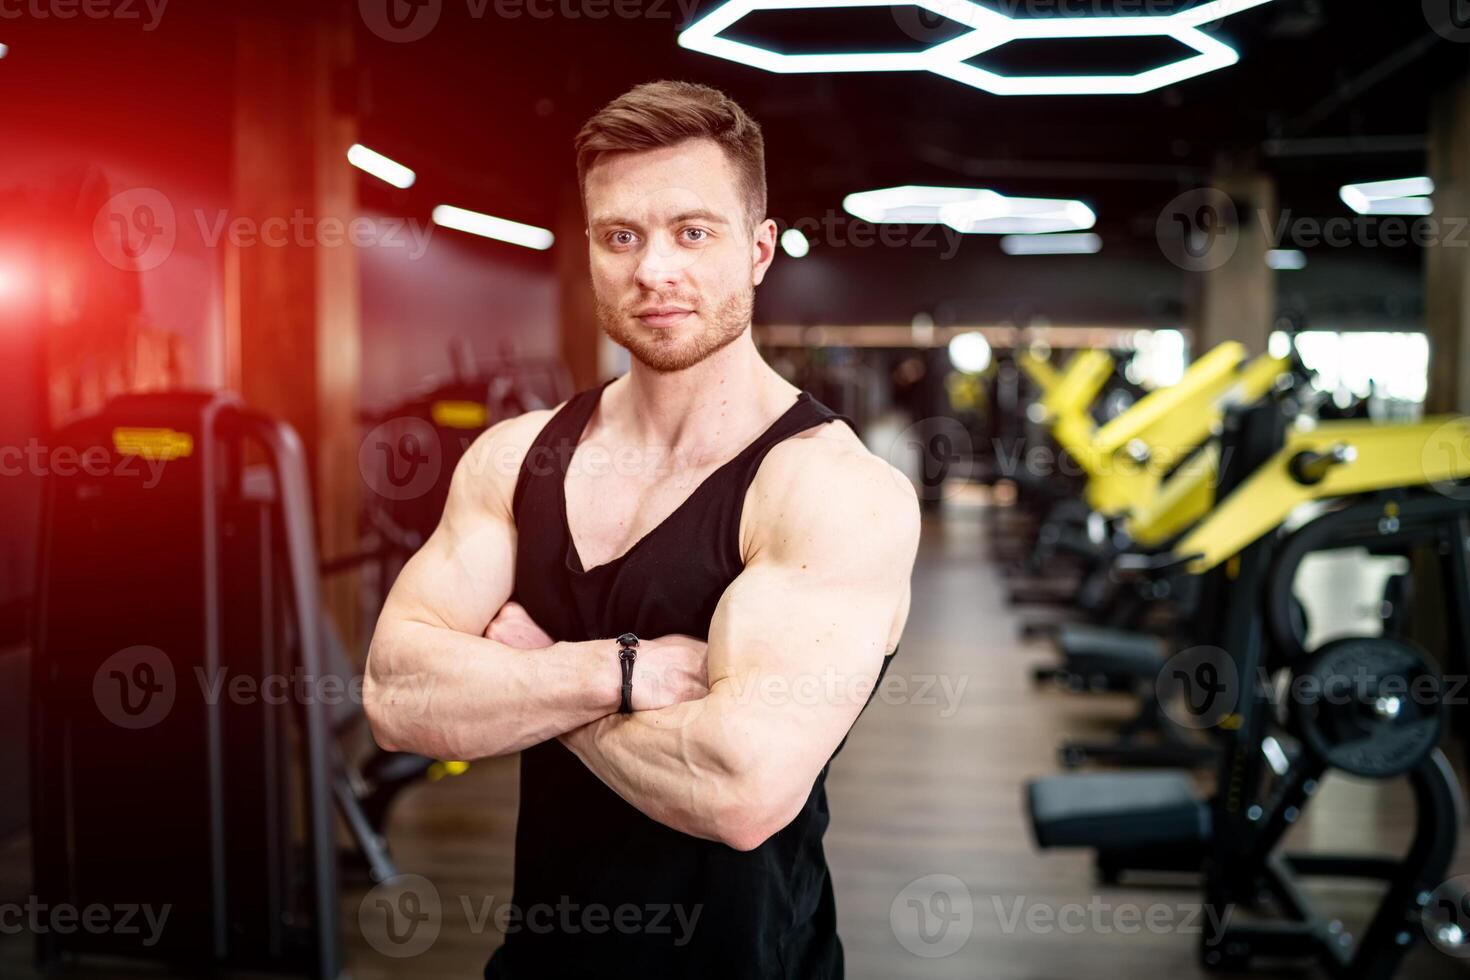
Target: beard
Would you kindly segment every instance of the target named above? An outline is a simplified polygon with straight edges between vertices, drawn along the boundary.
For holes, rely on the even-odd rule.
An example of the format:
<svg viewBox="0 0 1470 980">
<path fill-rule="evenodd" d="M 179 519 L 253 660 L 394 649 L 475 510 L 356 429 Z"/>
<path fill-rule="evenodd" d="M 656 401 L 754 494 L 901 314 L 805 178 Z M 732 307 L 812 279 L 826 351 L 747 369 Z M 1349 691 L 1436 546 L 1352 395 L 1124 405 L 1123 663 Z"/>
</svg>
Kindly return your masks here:
<svg viewBox="0 0 1470 980">
<path fill-rule="evenodd" d="M 597 317 L 603 329 L 614 342 L 628 350 L 632 357 L 653 371 L 667 373 L 680 371 L 696 365 L 730 344 L 744 333 L 751 323 L 754 287 L 726 296 L 711 308 L 700 306 L 697 313 L 698 332 L 688 335 L 688 326 L 650 333 L 633 316 L 599 297 L 595 302 Z"/>
</svg>

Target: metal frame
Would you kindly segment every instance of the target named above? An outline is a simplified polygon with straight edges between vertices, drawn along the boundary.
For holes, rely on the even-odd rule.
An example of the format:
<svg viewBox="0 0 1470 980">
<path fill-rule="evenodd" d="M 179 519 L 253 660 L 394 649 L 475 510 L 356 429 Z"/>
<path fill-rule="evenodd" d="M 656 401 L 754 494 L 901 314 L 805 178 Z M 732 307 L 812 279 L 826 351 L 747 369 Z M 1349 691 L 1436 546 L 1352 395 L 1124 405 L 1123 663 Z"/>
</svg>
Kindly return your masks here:
<svg viewBox="0 0 1470 980">
<path fill-rule="evenodd" d="M 1261 958 L 1308 960 L 1343 980 L 1388 980 L 1422 931 L 1421 912 L 1450 867 L 1464 814 L 1458 780 L 1438 749 L 1407 775 L 1415 799 L 1416 827 L 1412 846 L 1405 857 L 1280 854 L 1279 846 L 1328 771 L 1328 764 L 1302 747 L 1267 789 L 1267 762 L 1261 751 L 1271 719 L 1269 692 L 1259 680 L 1259 666 L 1286 666 L 1301 650 L 1290 627 L 1290 575 L 1306 552 L 1339 546 L 1337 535 L 1364 535 L 1365 519 L 1372 518 L 1377 545 L 1396 535 L 1414 541 L 1431 532 L 1439 534 L 1452 624 L 1451 650 L 1470 647 L 1470 558 L 1466 554 L 1470 521 L 1470 501 L 1424 498 L 1396 501 L 1393 525 L 1381 525 L 1386 501 L 1354 502 L 1309 524 L 1280 548 L 1273 535 L 1256 536 L 1227 564 L 1210 566 L 1227 593 L 1203 631 L 1234 658 L 1239 702 L 1219 725 L 1221 748 L 1216 792 L 1210 803 L 1209 831 L 1201 849 L 1179 841 L 1160 849 L 1099 847 L 1096 867 L 1107 882 L 1130 870 L 1203 870 L 1209 914 L 1199 949 L 1202 964 L 1213 969 L 1245 969 Z M 1389 885 L 1363 936 L 1356 942 L 1321 913 L 1297 881 L 1304 876 L 1379 879 Z M 1226 425 L 1247 448 L 1280 444 L 1285 422 L 1279 406 L 1269 402 L 1229 417 Z M 1237 925 L 1226 914 L 1239 905 L 1261 907 L 1263 898 L 1273 903 L 1279 920 Z M 1156 563 L 1155 570 L 1178 568 L 1176 560 Z M 1263 615 L 1269 588 L 1273 611 Z M 1252 489 L 1249 480 L 1236 497 Z"/>
<path fill-rule="evenodd" d="M 246 867 L 244 872 L 272 877 L 268 885 L 252 890 L 269 895 L 268 949 L 249 948 L 230 932 L 230 903 L 235 894 L 228 828 L 224 702 L 208 703 L 201 712 L 204 728 L 203 773 L 180 773 L 178 779 L 201 785 L 198 819 L 207 826 L 209 934 L 206 944 L 168 953 L 171 962 L 187 956 L 189 966 L 279 971 L 332 980 L 343 974 L 335 833 L 330 787 L 333 772 L 332 743 L 323 705 L 309 698 L 297 708 L 309 878 L 304 885 L 312 911 L 310 924 L 290 931 L 284 900 L 294 886 L 283 882 L 280 868 Z M 189 416 L 174 425 L 197 433 L 195 448 L 202 535 L 200 601 L 203 605 L 200 655 L 207 672 L 222 664 L 224 623 L 221 508 L 216 495 L 229 450 L 248 437 L 261 445 L 280 489 L 281 525 L 299 639 L 301 667 L 309 676 L 321 676 L 323 661 L 318 630 L 310 618 L 320 610 L 309 491 L 303 447 L 290 427 L 241 409 L 235 397 L 219 393 L 179 392 L 129 396 L 57 435 L 60 439 L 93 440 L 124 413 L 150 418 Z M 53 646 L 48 637 L 51 577 L 58 489 L 52 484 L 44 497 L 36 635 L 37 664 L 33 672 L 32 757 L 33 884 L 39 896 L 83 904 L 87 898 L 76 894 L 76 861 L 70 825 L 74 808 L 68 693 L 57 685 L 58 667 L 44 659 Z M 35 957 L 44 970 L 60 967 L 63 954 L 149 956 L 132 947 L 114 949 L 92 942 L 80 945 L 49 931 L 37 937 Z M 268 751 L 259 771 L 267 794 L 291 783 L 291 773 L 281 772 L 275 754 Z M 267 830 L 263 853 L 285 859 L 290 845 Z M 262 731 L 266 744 L 282 745 L 285 732 Z M 283 715 L 262 722 L 266 729 L 291 717 Z M 194 963 L 197 956 L 208 956 L 210 964 Z"/>
<path fill-rule="evenodd" d="M 1239 703 L 1224 732 L 1220 772 L 1212 808 L 1213 841 L 1206 867 L 1206 901 L 1213 911 L 1199 948 L 1202 962 L 1211 968 L 1244 969 L 1256 958 L 1300 958 L 1320 963 L 1333 977 L 1379 980 L 1391 977 L 1420 932 L 1419 910 L 1447 873 L 1463 818 L 1458 782 L 1442 753 L 1437 751 L 1408 776 L 1416 800 L 1416 832 L 1412 848 L 1402 860 L 1324 856 L 1292 857 L 1276 853 L 1284 835 L 1319 786 L 1328 764 L 1303 750 L 1266 798 L 1262 796 L 1265 773 L 1259 750 L 1271 717 L 1268 694 L 1258 681 L 1260 664 L 1288 664 L 1301 650 L 1290 627 L 1290 577 L 1306 553 L 1339 546 L 1337 534 L 1362 535 L 1366 518 L 1374 518 L 1380 542 L 1400 532 L 1415 538 L 1438 523 L 1440 532 L 1464 527 L 1465 502 L 1429 499 L 1406 502 L 1412 522 L 1382 531 L 1383 500 L 1350 504 L 1303 527 L 1279 550 L 1271 535 L 1257 537 L 1230 563 L 1230 597 L 1223 611 L 1218 643 L 1236 660 Z M 1387 879 L 1390 884 L 1364 936 L 1358 941 L 1334 929 L 1295 882 L 1299 875 Z M 1245 925 L 1232 923 L 1223 914 L 1238 903 L 1256 901 L 1263 891 L 1275 901 L 1284 921 Z M 1470 606 L 1469 578 L 1462 578 L 1448 597 L 1447 606 Z M 1450 647 L 1463 649 L 1470 636 L 1459 630 Z M 1252 478 L 1231 500 L 1239 500 L 1259 484 Z M 1285 449 L 1273 461 L 1289 458 Z M 1454 552 L 1463 557 L 1463 543 Z"/>
<path fill-rule="evenodd" d="M 320 632 L 310 617 L 322 609 L 314 542 L 310 532 L 314 525 L 304 448 L 298 435 L 290 426 L 250 411 L 238 410 L 224 422 L 236 422 L 242 433 L 255 439 L 267 450 L 267 458 L 279 486 L 279 499 L 302 668 L 309 677 L 321 677 L 324 671 Z M 311 856 L 317 939 L 316 977 L 332 980 L 342 972 L 343 957 L 339 927 L 338 873 L 331 793 L 334 768 L 331 762 L 331 742 L 323 706 L 311 697 L 299 706 L 305 736 L 303 747 L 308 813 L 308 846 Z"/>
</svg>

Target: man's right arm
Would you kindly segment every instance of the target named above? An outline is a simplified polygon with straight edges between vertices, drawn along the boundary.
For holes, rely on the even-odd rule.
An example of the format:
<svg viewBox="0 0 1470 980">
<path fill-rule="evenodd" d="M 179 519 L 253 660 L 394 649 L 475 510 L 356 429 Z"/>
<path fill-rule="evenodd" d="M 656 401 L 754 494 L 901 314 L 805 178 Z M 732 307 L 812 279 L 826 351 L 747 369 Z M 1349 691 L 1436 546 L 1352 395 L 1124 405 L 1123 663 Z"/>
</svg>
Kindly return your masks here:
<svg viewBox="0 0 1470 980">
<path fill-rule="evenodd" d="M 479 438 L 458 464 L 440 524 L 427 542 L 403 567 L 379 616 L 365 671 L 364 705 L 376 742 L 387 751 L 410 751 L 442 759 L 473 759 L 516 752 L 611 714 L 618 709 L 620 677 L 613 641 L 559 642 L 540 649 L 519 649 L 484 637 L 487 626 L 512 594 L 517 536 L 510 506 L 522 459 L 551 412 L 534 412 L 500 423 Z M 652 643 L 650 670 L 662 668 L 667 704 L 703 695 L 691 676 L 695 662 L 703 674 L 703 643 L 672 637 Z M 645 667 L 645 651 L 640 647 L 639 668 Z M 556 624 L 540 624 L 556 635 Z"/>
</svg>

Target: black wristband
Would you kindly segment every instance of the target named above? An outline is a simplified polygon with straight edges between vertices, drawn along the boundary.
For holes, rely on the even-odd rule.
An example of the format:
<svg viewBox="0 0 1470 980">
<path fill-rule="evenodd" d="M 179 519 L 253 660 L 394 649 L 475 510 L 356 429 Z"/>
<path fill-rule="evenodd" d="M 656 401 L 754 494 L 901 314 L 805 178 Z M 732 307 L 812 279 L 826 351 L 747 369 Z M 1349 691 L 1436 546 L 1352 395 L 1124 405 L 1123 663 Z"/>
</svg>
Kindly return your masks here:
<svg viewBox="0 0 1470 980">
<path fill-rule="evenodd" d="M 619 712 L 625 714 L 632 712 L 632 680 L 637 648 L 639 643 L 638 637 L 631 633 L 625 633 L 618 637 L 617 641 L 619 645 L 619 658 L 622 675 L 621 700 Z"/>
</svg>

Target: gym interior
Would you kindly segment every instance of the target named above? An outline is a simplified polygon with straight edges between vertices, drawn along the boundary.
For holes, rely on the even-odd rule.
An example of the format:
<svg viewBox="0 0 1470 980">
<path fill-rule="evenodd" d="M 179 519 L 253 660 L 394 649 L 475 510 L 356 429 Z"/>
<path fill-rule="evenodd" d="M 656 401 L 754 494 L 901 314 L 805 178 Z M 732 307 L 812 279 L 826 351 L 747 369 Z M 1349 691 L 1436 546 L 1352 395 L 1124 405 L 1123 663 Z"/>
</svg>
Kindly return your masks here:
<svg viewBox="0 0 1470 980">
<path fill-rule="evenodd" d="M 755 294 L 748 339 L 771 370 L 841 416 L 915 500 L 920 530 L 901 645 L 825 773 L 825 856 L 843 967 L 780 976 L 1016 980 L 1218 975 L 1449 978 L 1470 967 L 1470 759 L 1470 9 L 1460 0 L 1358 4 L 1335 0 L 702 0 L 0 0 L 0 399 L 0 926 L 0 976 L 480 977 L 496 947 L 537 921 L 515 902 L 522 753 L 458 759 L 381 744 L 365 708 L 364 672 L 393 583 L 439 527 L 456 469 L 485 431 L 558 405 L 637 366 L 599 325 L 574 140 L 589 117 L 637 84 L 667 79 L 714 87 L 761 126 L 775 255 Z M 697 927 L 698 911 L 574 907 L 546 911 L 544 930 L 611 934 L 603 976 L 626 976 L 625 944 Z"/>
</svg>

